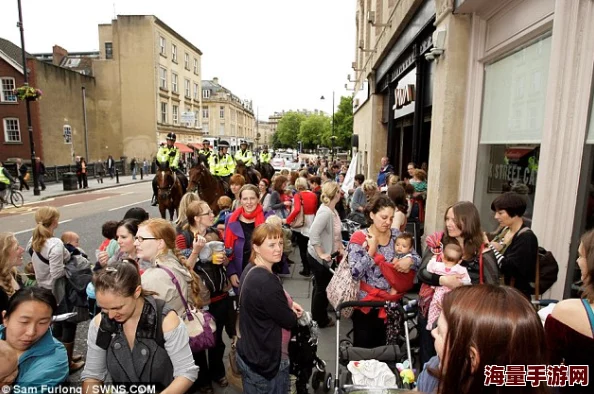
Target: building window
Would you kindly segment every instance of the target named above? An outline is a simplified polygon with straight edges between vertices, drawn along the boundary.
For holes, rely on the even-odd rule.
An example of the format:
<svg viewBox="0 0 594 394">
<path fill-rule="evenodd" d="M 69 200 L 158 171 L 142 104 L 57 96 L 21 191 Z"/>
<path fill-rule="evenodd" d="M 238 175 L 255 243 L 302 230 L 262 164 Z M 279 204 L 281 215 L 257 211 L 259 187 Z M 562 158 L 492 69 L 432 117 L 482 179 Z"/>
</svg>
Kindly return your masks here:
<svg viewBox="0 0 594 394">
<path fill-rule="evenodd" d="M 195 120 L 194 121 L 194 127 L 198 127 L 199 123 L 199 111 L 195 110 L 197 111 L 194 111 Z"/>
<path fill-rule="evenodd" d="M 210 98 L 210 90 L 208 89 L 203 89 L 203 98 L 206 99 Z"/>
<path fill-rule="evenodd" d="M 485 66 L 481 126 L 474 197 L 475 203 L 481 216 L 481 221 L 486 229 L 495 229 L 499 223 L 494 221 L 491 206 L 492 201 L 501 194 L 508 191 L 513 191 L 526 195 L 528 204 L 524 217 L 532 219 L 534 195 L 537 185 L 541 141 L 546 101 L 546 90 L 534 91 L 528 88 L 526 81 L 532 81 L 534 85 L 546 86 L 548 78 L 551 43 L 551 35 L 542 38 L 537 42 L 521 48 L 514 53 Z M 541 53 L 536 50 L 540 45 Z"/>
<path fill-rule="evenodd" d="M 4 138 L 5 142 L 10 143 L 17 143 L 21 142 L 21 137 L 18 118 L 4 118 Z"/>
<path fill-rule="evenodd" d="M 185 97 L 190 98 L 191 98 L 191 87 L 190 80 L 186 79 L 184 81 L 185 93 Z"/>
<path fill-rule="evenodd" d="M 112 59 L 113 57 L 113 46 L 112 42 L 105 42 L 105 58 L 108 59 Z"/>
<path fill-rule="evenodd" d="M 174 44 L 172 44 L 172 61 L 175 63 L 177 63 L 177 46 Z"/>
<path fill-rule="evenodd" d="M 72 144 L 72 129 L 70 125 L 64 125 L 63 128 L 63 133 L 64 143 L 67 144 Z"/>
<path fill-rule="evenodd" d="M 178 93 L 178 76 L 176 73 L 172 72 L 172 92 L 177 93 Z"/>
<path fill-rule="evenodd" d="M 224 136 L 225 134 L 225 125 L 223 124 L 222 123 L 219 127 L 219 134 L 220 136 Z"/>
<path fill-rule="evenodd" d="M 225 110 L 224 106 L 220 106 L 220 119 L 224 119 L 225 117 Z"/>
<path fill-rule="evenodd" d="M 167 114 L 168 108 L 168 104 L 165 102 L 161 102 L 161 123 L 165 123 L 164 124 L 168 123 L 168 112 Z"/>
<path fill-rule="evenodd" d="M 160 77 L 160 88 L 163 89 L 167 90 L 167 69 L 163 68 L 165 67 L 160 67 L 159 71 Z"/>
<path fill-rule="evenodd" d="M 184 67 L 186 70 L 190 70 L 190 58 L 188 53 L 186 51 L 184 54 Z"/>
<path fill-rule="evenodd" d="M 203 107 L 202 111 L 202 115 L 203 119 L 208 119 L 209 117 L 209 107 Z"/>
<path fill-rule="evenodd" d="M 0 102 L 17 102 L 17 98 L 14 92 L 15 87 L 16 89 L 15 83 L 15 79 L 10 77 L 1 78 L 1 84 L 2 89 L 0 93 Z"/>
<path fill-rule="evenodd" d="M 179 122 L 179 106 L 175 105 L 173 105 L 172 108 L 172 116 L 173 124 L 178 124 Z"/>
<path fill-rule="evenodd" d="M 204 134 L 208 135 L 209 133 L 209 124 L 207 123 L 203 123 L 202 128 Z"/>
<path fill-rule="evenodd" d="M 193 86 L 194 84 L 194 91 L 193 98 L 194 100 L 198 100 L 199 88 L 199 87 L 198 83 L 194 83 Z"/>
<path fill-rule="evenodd" d="M 199 59 L 195 58 L 193 60 L 193 70 L 194 74 L 198 75 L 199 74 L 198 65 L 198 60 Z"/>
<path fill-rule="evenodd" d="M 166 41 L 164 37 L 160 36 L 159 38 L 160 48 L 160 54 L 164 56 L 166 56 Z"/>
</svg>

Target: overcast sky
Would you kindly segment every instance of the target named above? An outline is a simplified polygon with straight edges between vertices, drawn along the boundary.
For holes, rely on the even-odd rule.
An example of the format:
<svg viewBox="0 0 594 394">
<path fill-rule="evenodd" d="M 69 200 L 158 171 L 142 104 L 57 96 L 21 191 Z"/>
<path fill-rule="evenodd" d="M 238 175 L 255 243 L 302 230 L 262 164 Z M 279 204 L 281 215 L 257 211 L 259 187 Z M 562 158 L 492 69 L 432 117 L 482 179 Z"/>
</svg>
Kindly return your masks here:
<svg viewBox="0 0 594 394">
<path fill-rule="evenodd" d="M 332 112 L 332 91 L 336 91 L 336 106 L 340 96 L 350 94 L 344 87 L 355 55 L 355 0 L 91 0 L 22 0 L 26 50 L 30 53 L 51 52 L 55 43 L 70 51 L 85 51 L 98 50 L 98 23 L 109 23 L 115 14 L 128 15 L 154 14 L 203 51 L 202 62 L 203 80 L 218 77 L 221 84 L 240 97 L 253 100 L 254 110 L 259 109 L 259 118 L 264 120 L 275 111 L 294 109 L 321 109 L 328 113 Z M 18 19 L 17 0 L 0 0 L 0 36 L 20 46 L 19 29 L 15 26 Z M 323 94 L 326 102 L 319 100 Z"/>
</svg>

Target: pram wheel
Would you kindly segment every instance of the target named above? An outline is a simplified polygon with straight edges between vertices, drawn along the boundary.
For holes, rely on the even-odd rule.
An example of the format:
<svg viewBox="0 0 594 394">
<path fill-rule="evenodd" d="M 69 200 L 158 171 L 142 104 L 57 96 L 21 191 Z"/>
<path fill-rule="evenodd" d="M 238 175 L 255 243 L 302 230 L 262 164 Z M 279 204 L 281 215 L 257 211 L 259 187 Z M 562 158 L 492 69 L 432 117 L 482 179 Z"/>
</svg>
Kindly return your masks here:
<svg viewBox="0 0 594 394">
<path fill-rule="evenodd" d="M 312 375 L 311 383 L 314 390 L 315 391 L 317 391 L 323 381 L 325 372 L 323 371 L 315 370 L 313 374 Z"/>
<path fill-rule="evenodd" d="M 319 390 L 325 393 L 327 393 L 332 389 L 333 385 L 333 381 L 332 374 L 328 372 L 316 370 L 312 376 L 312 387 L 316 392 Z"/>
<path fill-rule="evenodd" d="M 333 383 L 332 374 L 328 372 L 326 372 L 324 376 L 324 380 L 322 388 L 323 392 L 326 393 L 330 392 L 333 386 Z"/>
</svg>

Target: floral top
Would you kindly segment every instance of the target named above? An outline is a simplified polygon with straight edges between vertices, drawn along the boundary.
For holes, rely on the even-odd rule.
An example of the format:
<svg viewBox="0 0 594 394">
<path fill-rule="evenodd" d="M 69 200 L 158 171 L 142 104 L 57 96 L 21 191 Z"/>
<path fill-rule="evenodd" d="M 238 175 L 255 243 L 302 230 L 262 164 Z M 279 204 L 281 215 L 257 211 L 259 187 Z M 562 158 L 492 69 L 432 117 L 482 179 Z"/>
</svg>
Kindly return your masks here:
<svg viewBox="0 0 594 394">
<path fill-rule="evenodd" d="M 390 291 L 390 285 L 384 277 L 378 265 L 375 264 L 374 259 L 367 253 L 367 244 L 360 245 L 350 242 L 347 248 L 348 258 L 351 269 L 352 275 L 355 280 L 360 280 L 378 289 L 386 291 Z M 400 230 L 392 228 L 390 240 L 386 245 L 378 245 L 376 255 L 381 254 L 389 263 L 395 256 L 395 249 L 394 245 L 396 237 L 400 234 Z M 421 259 L 417 252 L 413 250 L 412 257 L 414 263 L 411 269 L 416 271 L 421 263 Z M 367 294 L 364 290 L 359 290 L 359 299 L 364 298 Z M 368 229 L 362 231 L 367 235 Z"/>
</svg>

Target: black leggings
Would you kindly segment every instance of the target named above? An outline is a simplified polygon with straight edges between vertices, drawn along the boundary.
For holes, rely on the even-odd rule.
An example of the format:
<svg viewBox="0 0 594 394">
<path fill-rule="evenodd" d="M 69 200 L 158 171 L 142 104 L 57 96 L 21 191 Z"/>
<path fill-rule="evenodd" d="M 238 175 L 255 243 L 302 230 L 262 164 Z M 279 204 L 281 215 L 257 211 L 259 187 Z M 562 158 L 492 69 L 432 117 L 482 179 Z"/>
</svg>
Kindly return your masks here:
<svg viewBox="0 0 594 394">
<path fill-rule="evenodd" d="M 65 322 L 54 322 L 52 330 L 54 337 L 63 343 L 73 343 L 75 339 L 76 334 L 77 324 L 69 322 L 63 321 Z"/>
<path fill-rule="evenodd" d="M 310 266 L 309 262 L 307 258 L 307 248 L 309 239 L 310 238 L 297 231 L 292 231 L 296 238 L 299 250 L 301 261 L 303 266 L 303 270 L 306 273 L 310 273 Z"/>
<path fill-rule="evenodd" d="M 431 334 L 431 331 L 426 328 L 427 324 L 427 320 L 420 311 L 418 314 L 418 320 L 417 329 L 419 334 L 420 354 L 420 365 L 424 365 L 432 357 L 436 355 L 434 344 L 434 339 Z"/>
</svg>

